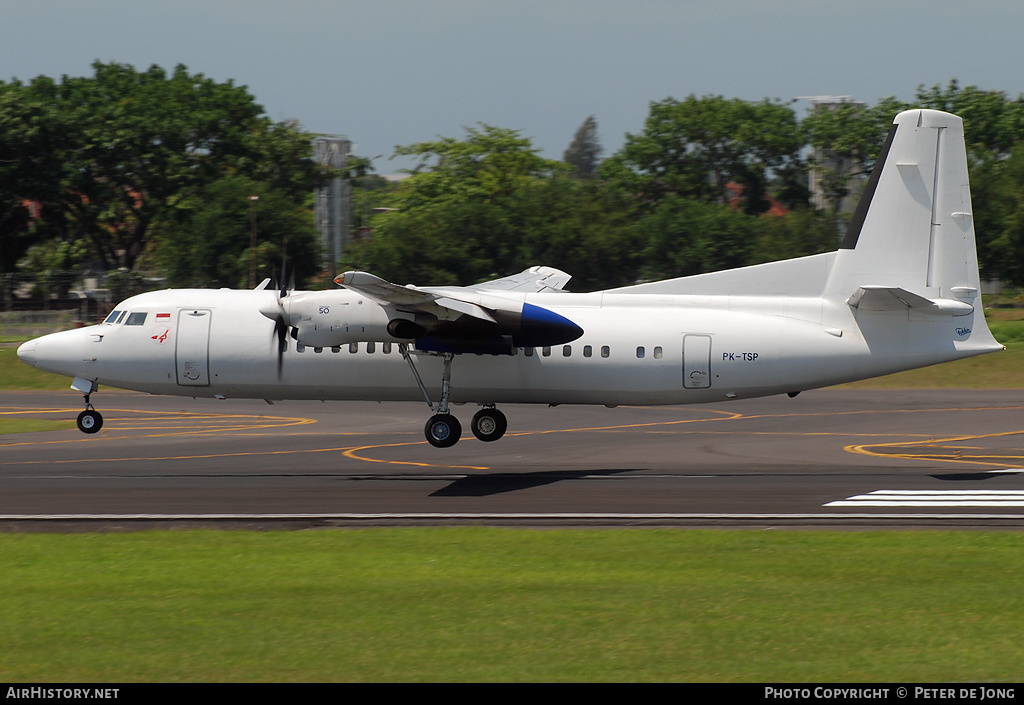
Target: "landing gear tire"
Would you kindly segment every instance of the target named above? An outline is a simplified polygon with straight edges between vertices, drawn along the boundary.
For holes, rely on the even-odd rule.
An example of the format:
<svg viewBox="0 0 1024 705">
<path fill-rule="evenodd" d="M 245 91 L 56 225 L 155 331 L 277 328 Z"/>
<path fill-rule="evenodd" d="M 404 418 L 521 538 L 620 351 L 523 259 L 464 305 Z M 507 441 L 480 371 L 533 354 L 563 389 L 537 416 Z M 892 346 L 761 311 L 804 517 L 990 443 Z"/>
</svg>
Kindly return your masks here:
<svg viewBox="0 0 1024 705">
<path fill-rule="evenodd" d="M 77 418 L 77 425 L 80 431 L 87 434 L 94 434 L 100 431 L 103 421 L 101 414 L 93 409 L 88 409 L 81 412 Z"/>
<path fill-rule="evenodd" d="M 441 413 L 433 415 L 427 422 L 425 428 L 425 435 L 428 442 L 432 445 L 439 448 L 445 448 L 453 446 L 460 439 L 462 430 L 461 424 L 455 416 Z"/>
<path fill-rule="evenodd" d="M 482 441 L 489 442 L 495 441 L 501 438 L 507 430 L 507 419 L 503 413 L 496 409 L 483 408 L 474 415 L 471 424 L 471 429 L 475 437 Z"/>
</svg>

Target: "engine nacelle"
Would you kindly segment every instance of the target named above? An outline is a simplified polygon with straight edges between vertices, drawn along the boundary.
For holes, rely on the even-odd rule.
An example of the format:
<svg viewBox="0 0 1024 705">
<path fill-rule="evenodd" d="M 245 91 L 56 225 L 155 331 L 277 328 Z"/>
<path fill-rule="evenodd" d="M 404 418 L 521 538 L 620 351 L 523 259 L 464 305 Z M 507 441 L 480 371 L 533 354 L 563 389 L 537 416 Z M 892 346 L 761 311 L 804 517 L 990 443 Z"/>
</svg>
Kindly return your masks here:
<svg viewBox="0 0 1024 705">
<path fill-rule="evenodd" d="M 402 314 L 388 311 L 377 303 L 351 291 L 307 292 L 288 296 L 281 302 L 293 337 L 301 344 L 311 347 L 332 347 L 355 342 L 400 342 L 405 339 L 391 334 L 388 326 L 396 320 L 418 328 L 409 315 L 409 320 L 402 318 Z"/>
<path fill-rule="evenodd" d="M 416 342 L 417 347 L 440 352 L 462 352 L 501 353 L 519 347 L 538 347 L 562 344 L 576 339 L 583 334 L 582 328 L 554 311 L 524 302 L 517 305 L 506 300 L 475 293 L 472 298 L 494 305 L 486 310 L 478 303 L 441 297 L 433 306 L 436 311 L 400 311 L 397 305 L 382 305 L 352 289 L 313 292 L 304 292 L 273 298 L 262 305 L 259 310 L 264 316 L 289 329 L 291 336 L 301 344 L 312 347 L 333 347 L 356 342 Z"/>
</svg>

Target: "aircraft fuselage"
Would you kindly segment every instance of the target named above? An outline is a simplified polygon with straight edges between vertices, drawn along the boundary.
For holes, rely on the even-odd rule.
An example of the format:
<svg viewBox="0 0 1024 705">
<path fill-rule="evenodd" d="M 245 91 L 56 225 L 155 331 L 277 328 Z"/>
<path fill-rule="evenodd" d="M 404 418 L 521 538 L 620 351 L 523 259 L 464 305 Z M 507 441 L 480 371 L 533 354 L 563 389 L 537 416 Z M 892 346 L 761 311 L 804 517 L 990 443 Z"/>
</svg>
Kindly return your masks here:
<svg viewBox="0 0 1024 705">
<path fill-rule="evenodd" d="M 876 333 L 869 340 L 848 303 L 815 298 L 700 296 L 665 296 L 600 292 L 592 294 L 521 294 L 517 297 L 565 317 L 584 330 L 582 337 L 563 345 L 516 349 L 512 355 L 460 354 L 454 367 L 450 401 L 482 403 L 683 404 L 791 393 L 963 357 L 974 316 L 917 316 L 911 311 L 871 315 Z M 282 399 L 420 401 L 424 397 L 397 345 L 403 341 L 387 336 L 316 348 L 288 338 L 279 367 L 274 325 L 258 312 L 261 302 L 277 295 L 272 291 L 179 290 L 144 294 L 121 303 L 121 320 L 45 336 L 23 346 L 18 355 L 41 369 L 119 388 L 179 396 Z M 438 355 L 413 355 L 430 395 L 439 396 L 442 362 Z M 330 291 L 331 306 L 368 312 L 380 306 L 352 291 Z M 373 320 L 373 316 L 348 315 L 352 321 Z M 877 324 L 880 315 L 893 325 Z"/>
</svg>

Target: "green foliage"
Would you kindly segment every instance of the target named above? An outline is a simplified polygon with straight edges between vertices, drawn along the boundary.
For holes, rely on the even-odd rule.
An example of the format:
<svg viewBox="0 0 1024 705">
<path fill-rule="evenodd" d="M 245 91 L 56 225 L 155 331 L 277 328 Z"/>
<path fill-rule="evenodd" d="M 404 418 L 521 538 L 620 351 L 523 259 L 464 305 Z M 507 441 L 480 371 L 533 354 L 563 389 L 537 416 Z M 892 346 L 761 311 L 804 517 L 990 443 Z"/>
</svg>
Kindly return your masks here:
<svg viewBox="0 0 1024 705">
<path fill-rule="evenodd" d="M 815 106 L 801 124 L 811 149 L 810 166 L 818 170 L 820 186 L 829 205 L 828 210 L 832 217 L 838 216 L 847 197 L 851 195 L 851 188 L 863 182 L 858 179 L 870 173 L 894 118 L 905 106 L 890 98 L 872 109 L 854 102 Z"/>
<path fill-rule="evenodd" d="M 31 200 L 42 205 L 39 219 L 32 224 L 21 214 L 0 220 L 0 229 L 31 232 L 31 239 L 87 243 L 91 257 L 103 263 L 107 269 L 133 268 L 145 253 L 155 229 L 167 230 L 190 201 L 208 194 L 218 180 L 242 174 L 294 204 L 302 204 L 319 177 L 308 137 L 293 124 L 270 122 L 246 88 L 217 82 L 178 66 L 170 73 L 155 65 L 141 72 L 125 64 L 96 62 L 92 77 L 37 78 L 29 83 L 0 84 L 0 199 L 12 205 Z M 17 254 L 18 246 L 3 254 L 7 261 Z"/>
<path fill-rule="evenodd" d="M 754 219 L 725 206 L 670 195 L 662 200 L 653 210 L 638 222 L 637 229 L 643 242 L 643 261 L 642 278 L 649 280 L 671 278 L 742 266 L 748 262 L 753 236 Z"/>
<path fill-rule="evenodd" d="M 568 177 L 569 166 L 540 157 L 529 140 L 515 132 L 485 125 L 468 129 L 465 140 L 445 139 L 398 148 L 397 154 L 419 156 L 428 163 L 406 180 L 387 199 L 387 205 L 399 210 L 372 218 L 373 237 L 348 249 L 345 266 L 369 270 L 401 283 L 470 284 L 514 272 L 539 263 L 567 269 L 574 275 L 574 287 L 586 288 L 628 282 L 629 271 L 608 267 L 608 262 L 621 255 L 627 232 L 624 202 L 615 209 L 616 196 L 603 193 L 600 185 L 589 185 Z"/>
<path fill-rule="evenodd" d="M 601 164 L 596 120 L 591 116 L 579 127 L 561 162 L 544 158 L 520 132 L 479 123 L 459 139 L 445 137 L 397 148 L 394 154 L 421 159 L 408 180 L 393 188 L 368 175 L 372 161 L 354 156 L 345 175 L 356 187 L 356 217 L 363 237 L 348 248 L 343 264 L 402 282 L 469 284 L 544 263 L 573 273 L 572 289 L 604 288 L 657 277 L 683 275 L 832 250 L 845 207 L 873 166 L 894 115 L 909 106 L 895 99 L 815 108 L 801 121 L 787 103 L 692 96 L 652 102 L 642 132 L 628 135 L 622 149 Z M 93 76 L 0 83 L 0 271 L 20 266 L 37 272 L 98 262 L 110 271 L 157 268 L 173 286 L 247 286 L 254 252 L 259 278 L 270 275 L 286 255 L 300 283 L 314 274 L 319 258 L 309 199 L 313 189 L 325 176 L 311 158 L 311 138 L 294 122 L 271 122 L 245 87 L 215 81 L 180 66 L 169 72 L 155 65 L 142 72 L 124 64 L 96 62 Z M 971 167 L 979 257 L 984 274 L 1024 285 L 1024 99 L 953 82 L 945 86 L 919 87 L 914 105 L 950 111 L 964 117 Z M 816 167 L 826 204 L 821 214 L 809 208 L 808 167 Z M 791 212 L 767 214 L 776 200 Z M 256 215 L 257 245 L 251 248 L 252 216 Z M 369 217 L 370 204 L 391 211 Z"/>
<path fill-rule="evenodd" d="M 193 197 L 181 203 L 158 228 L 155 234 L 152 255 L 158 268 L 165 273 L 171 286 L 236 287 L 253 286 L 265 277 L 280 275 L 285 268 L 301 282 L 315 273 L 320 261 L 317 235 L 304 204 L 296 204 L 286 192 L 243 176 L 228 176 L 212 183 Z M 257 274 L 255 282 L 248 282 L 253 257 L 257 258 Z M 254 252 L 251 245 L 254 224 L 257 246 Z"/>
<path fill-rule="evenodd" d="M 646 202 L 655 203 L 669 195 L 721 203 L 727 200 L 727 185 L 735 181 L 748 187 L 748 199 L 761 200 L 770 170 L 779 168 L 796 159 L 803 144 L 795 115 L 787 105 L 766 101 L 755 103 L 713 96 L 698 98 L 692 95 L 682 101 L 669 98 L 651 104 L 644 132 L 636 135 L 628 134 L 624 147 L 603 166 L 601 172 L 604 177 L 617 182 Z"/>
<path fill-rule="evenodd" d="M 976 229 L 980 235 L 985 234 L 987 247 L 980 254 L 984 271 L 1009 283 L 1018 284 L 1024 283 L 1024 142 L 1019 142 L 1012 148 L 1007 160 L 989 160 L 976 170 L 976 175 L 984 186 L 973 198 L 973 209 L 976 214 Z"/>
<path fill-rule="evenodd" d="M 804 206 L 779 217 L 768 216 L 757 218 L 753 226 L 755 239 L 747 263 L 755 264 L 810 255 L 835 250 L 839 246 L 840 238 L 834 221 L 827 214 Z"/>
<path fill-rule="evenodd" d="M 974 158 L 1006 157 L 1011 149 L 1024 138 L 1024 95 L 1011 100 L 1001 91 L 982 90 L 975 86 L 960 87 L 959 83 L 953 78 L 945 88 L 936 85 L 928 89 L 918 86 L 915 106 L 951 112 L 963 118 L 966 139 L 969 151 Z"/>
<path fill-rule="evenodd" d="M 573 141 L 565 151 L 563 155 L 563 161 L 573 166 L 576 176 L 580 178 L 589 178 L 595 175 L 599 162 L 600 154 L 602 150 L 598 139 L 596 118 L 589 116 L 575 133 Z"/>
</svg>

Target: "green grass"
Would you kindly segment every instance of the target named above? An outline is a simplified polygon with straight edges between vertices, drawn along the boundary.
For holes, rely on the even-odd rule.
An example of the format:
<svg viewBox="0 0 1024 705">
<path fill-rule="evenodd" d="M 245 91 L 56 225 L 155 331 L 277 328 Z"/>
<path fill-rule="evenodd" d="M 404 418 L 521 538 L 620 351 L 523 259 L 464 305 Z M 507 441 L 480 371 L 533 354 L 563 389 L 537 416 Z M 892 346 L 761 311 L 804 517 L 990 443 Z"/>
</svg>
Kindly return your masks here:
<svg viewBox="0 0 1024 705">
<path fill-rule="evenodd" d="M 943 532 L 757 532 L 645 530 L 559 531 L 464 528 L 286 532 L 146 532 L 80 535 L 0 535 L 0 626 L 6 647 L 0 650 L 0 681 L 92 682 L 183 681 L 868 681 L 885 682 L 1020 681 L 1024 675 L 1017 637 L 1024 631 L 1024 535 L 1017 533 Z"/>
<path fill-rule="evenodd" d="M 0 390 L 43 390 L 52 391 L 68 389 L 71 381 L 68 377 L 57 375 L 39 370 L 20 361 L 17 357 L 17 347 L 0 347 Z"/>
<path fill-rule="evenodd" d="M 67 430 L 75 428 L 75 422 L 71 420 L 58 420 L 23 418 L 6 418 L 0 417 L 0 435 L 46 431 L 63 430 Z"/>
<path fill-rule="evenodd" d="M 889 389 L 912 388 L 1024 388 L 1024 321 L 1016 318 L 1024 313 L 1021 309 L 999 309 L 992 312 L 986 312 L 989 327 L 995 338 L 1006 346 L 1006 350 L 938 365 L 860 381 L 840 386 L 846 388 L 882 388 Z"/>
<path fill-rule="evenodd" d="M 1007 350 L 980 356 L 860 381 L 839 386 L 843 388 L 872 388 L 891 389 L 914 388 L 1015 388 L 1024 387 L 1024 342 L 1007 342 L 997 336 L 998 341 L 1007 345 Z"/>
</svg>

